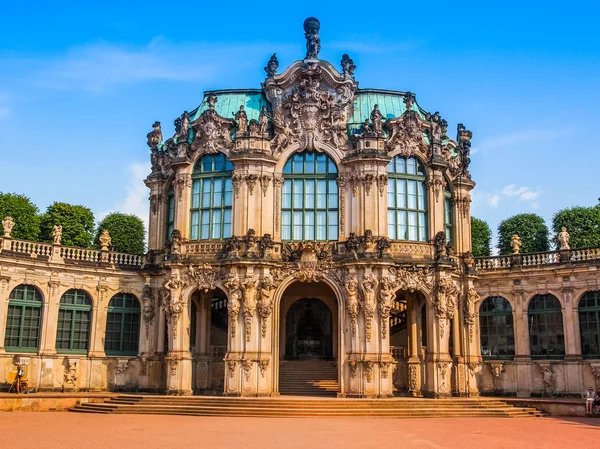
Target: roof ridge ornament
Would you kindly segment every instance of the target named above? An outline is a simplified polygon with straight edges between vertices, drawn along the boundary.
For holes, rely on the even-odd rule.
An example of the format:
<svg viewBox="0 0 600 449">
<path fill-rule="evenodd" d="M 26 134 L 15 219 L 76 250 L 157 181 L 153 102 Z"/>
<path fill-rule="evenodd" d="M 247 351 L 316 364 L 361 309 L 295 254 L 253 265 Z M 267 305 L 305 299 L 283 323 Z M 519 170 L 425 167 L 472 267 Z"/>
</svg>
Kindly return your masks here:
<svg viewBox="0 0 600 449">
<path fill-rule="evenodd" d="M 320 26 L 320 22 L 317 18 L 313 17 L 308 17 L 304 22 L 303 26 L 305 33 L 306 42 L 306 46 L 307 52 L 306 51 L 305 61 L 310 60 L 318 60 L 318 54 L 320 50 L 321 46 L 319 34 Z"/>
<path fill-rule="evenodd" d="M 273 78 L 276 74 L 279 64 L 278 58 L 277 57 L 275 52 L 270 58 L 266 66 L 264 69 L 266 73 L 268 78 Z"/>
</svg>

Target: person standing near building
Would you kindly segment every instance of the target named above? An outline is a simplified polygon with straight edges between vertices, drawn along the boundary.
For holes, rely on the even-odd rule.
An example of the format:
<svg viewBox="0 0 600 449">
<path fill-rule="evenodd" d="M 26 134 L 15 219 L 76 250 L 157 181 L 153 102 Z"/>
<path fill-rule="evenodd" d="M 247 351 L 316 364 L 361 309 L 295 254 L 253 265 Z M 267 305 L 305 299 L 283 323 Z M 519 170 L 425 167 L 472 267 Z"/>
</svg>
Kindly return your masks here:
<svg viewBox="0 0 600 449">
<path fill-rule="evenodd" d="M 588 416 L 592 416 L 593 414 L 593 405 L 597 397 L 596 393 L 592 387 L 589 387 L 588 391 L 585 394 L 586 404 L 586 415 Z"/>
</svg>

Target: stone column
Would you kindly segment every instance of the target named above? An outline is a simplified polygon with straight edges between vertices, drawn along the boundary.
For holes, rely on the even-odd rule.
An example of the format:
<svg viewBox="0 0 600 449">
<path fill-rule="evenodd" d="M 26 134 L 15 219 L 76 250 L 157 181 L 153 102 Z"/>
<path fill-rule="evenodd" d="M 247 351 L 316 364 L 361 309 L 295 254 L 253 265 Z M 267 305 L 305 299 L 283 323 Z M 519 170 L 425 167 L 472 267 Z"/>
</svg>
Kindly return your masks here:
<svg viewBox="0 0 600 449">
<path fill-rule="evenodd" d="M 417 303 L 416 293 L 406 294 L 407 300 L 407 324 L 408 346 L 408 392 L 413 396 L 418 397 L 422 396 L 421 389 L 422 380 L 421 379 L 421 362 L 419 354 L 420 352 L 419 348 L 420 344 L 419 340 L 417 324 Z"/>
<path fill-rule="evenodd" d="M 531 387 L 530 382 L 530 363 L 531 359 L 530 354 L 528 320 L 527 308 L 525 307 L 524 294 L 523 290 L 517 290 L 513 295 L 513 321 L 515 337 L 515 356 L 516 374 L 517 396 L 522 397 L 530 396 Z"/>
<path fill-rule="evenodd" d="M 175 217 L 174 228 L 179 230 L 183 239 L 189 239 L 190 235 L 190 216 L 191 194 L 192 181 L 191 178 L 191 173 L 183 172 L 178 172 L 173 182 L 173 186 L 175 193 Z"/>
<path fill-rule="evenodd" d="M 0 276 L 0 354 L 4 353 L 5 349 L 4 345 L 5 339 L 6 324 L 8 308 L 8 298 L 10 293 L 9 286 L 10 278 L 6 276 Z"/>
<path fill-rule="evenodd" d="M 98 293 L 98 297 L 93 299 L 92 320 L 90 334 L 90 344 L 88 354 L 91 357 L 105 357 L 104 341 L 105 337 L 107 316 L 109 297 L 109 290 L 108 286 L 102 285 L 97 286 Z"/>
<path fill-rule="evenodd" d="M 149 250 L 158 250 L 163 248 L 165 244 L 166 230 L 165 210 L 167 209 L 168 193 L 165 189 L 164 182 L 156 179 L 144 181 L 150 190 L 150 205 L 148 227 L 148 246 Z"/>
</svg>

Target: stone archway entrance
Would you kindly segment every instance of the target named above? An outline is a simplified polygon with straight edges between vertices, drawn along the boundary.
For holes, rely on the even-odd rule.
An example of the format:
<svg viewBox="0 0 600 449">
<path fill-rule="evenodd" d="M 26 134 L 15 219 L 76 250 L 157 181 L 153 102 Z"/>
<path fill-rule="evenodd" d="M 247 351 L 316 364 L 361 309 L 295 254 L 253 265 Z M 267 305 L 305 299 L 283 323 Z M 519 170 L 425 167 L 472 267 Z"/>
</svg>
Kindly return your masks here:
<svg viewBox="0 0 600 449">
<path fill-rule="evenodd" d="M 338 320 L 338 308 L 336 294 L 324 283 L 294 283 L 288 287 L 282 296 L 280 310 L 279 355 L 280 364 L 279 375 L 279 393 L 287 395 L 334 396 L 339 391 L 337 366 L 339 325 Z"/>
</svg>

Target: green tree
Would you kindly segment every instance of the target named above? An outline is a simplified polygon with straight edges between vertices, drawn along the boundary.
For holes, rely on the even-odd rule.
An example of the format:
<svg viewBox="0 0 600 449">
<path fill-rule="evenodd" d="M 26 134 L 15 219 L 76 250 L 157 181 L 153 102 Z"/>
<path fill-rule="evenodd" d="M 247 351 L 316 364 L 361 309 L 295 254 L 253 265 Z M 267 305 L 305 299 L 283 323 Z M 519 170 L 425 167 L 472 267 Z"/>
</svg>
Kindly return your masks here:
<svg viewBox="0 0 600 449">
<path fill-rule="evenodd" d="M 553 218 L 553 230 L 555 234 L 553 241 L 558 250 L 560 246 L 557 240 L 557 236 L 562 227 L 566 227 L 570 236 L 569 243 L 572 248 L 583 248 L 587 247 L 600 246 L 600 205 L 592 207 L 579 207 L 579 206 L 561 210 L 556 213 Z"/>
<path fill-rule="evenodd" d="M 471 228 L 472 250 L 474 256 L 479 257 L 490 256 L 491 252 L 491 247 L 492 233 L 491 229 L 486 221 L 471 216 Z"/>
<path fill-rule="evenodd" d="M 47 208 L 47 211 L 41 216 L 40 237 L 42 241 L 52 242 L 52 234 L 54 225 L 62 225 L 62 245 L 89 248 L 92 242 L 94 227 L 94 216 L 91 210 L 87 207 L 65 203 L 55 202 Z"/>
<path fill-rule="evenodd" d="M 536 214 L 518 214 L 502 221 L 498 228 L 498 248 L 501 254 L 512 254 L 512 249 L 510 245 L 512 236 L 516 234 L 520 237 L 522 244 L 521 252 L 541 252 L 549 250 L 548 229 L 543 218 Z"/>
<path fill-rule="evenodd" d="M 145 232 L 144 225 L 141 219 L 137 216 L 120 213 L 112 213 L 108 215 L 99 223 L 94 241 L 96 247 L 100 248 L 99 237 L 103 230 L 108 230 L 114 247 L 115 251 L 133 254 L 142 254 L 145 250 Z"/>
<path fill-rule="evenodd" d="M 17 239 L 29 240 L 34 241 L 38 239 L 40 231 L 40 225 L 39 210 L 37 206 L 33 204 L 29 198 L 23 195 L 14 193 L 4 193 L 0 192 L 0 223 L 6 216 L 10 216 L 14 219 L 15 225 L 11 233 L 11 237 Z"/>
</svg>

